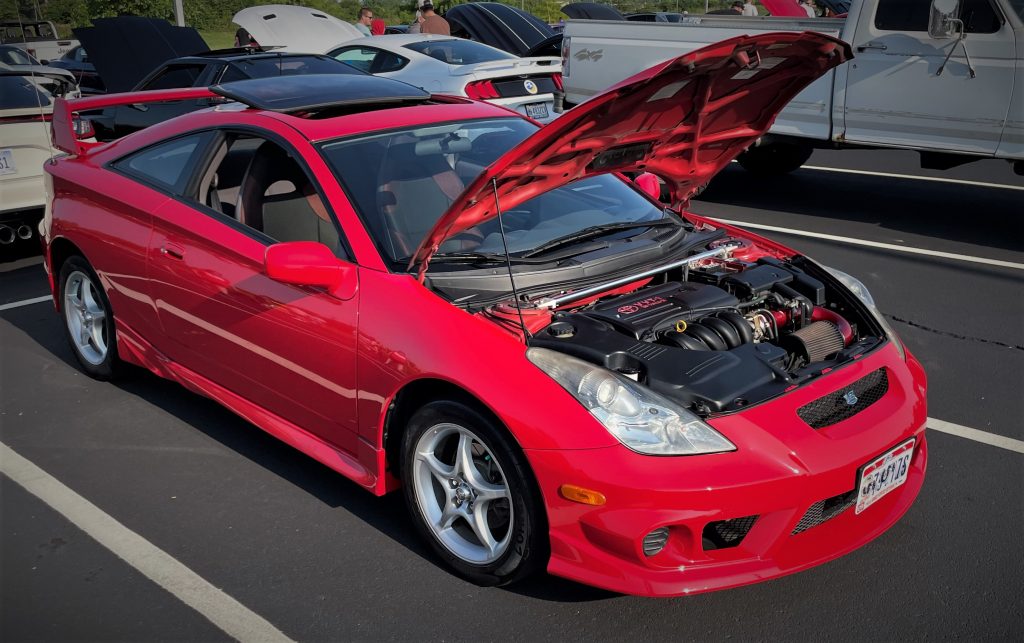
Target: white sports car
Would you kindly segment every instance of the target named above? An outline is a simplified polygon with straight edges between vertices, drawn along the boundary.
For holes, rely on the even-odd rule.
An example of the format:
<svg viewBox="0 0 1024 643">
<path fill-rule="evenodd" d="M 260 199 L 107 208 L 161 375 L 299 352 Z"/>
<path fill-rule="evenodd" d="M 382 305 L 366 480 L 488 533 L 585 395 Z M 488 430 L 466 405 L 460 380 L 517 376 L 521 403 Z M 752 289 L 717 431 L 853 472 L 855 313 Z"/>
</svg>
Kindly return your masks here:
<svg viewBox="0 0 1024 643">
<path fill-rule="evenodd" d="M 289 5 L 269 5 L 244 9 L 234 16 L 234 22 L 246 29 L 261 46 L 279 46 L 288 51 L 330 55 L 363 71 L 412 84 L 432 93 L 465 96 L 498 104 L 542 122 L 548 122 L 558 115 L 554 111 L 555 92 L 561 92 L 561 60 L 556 57 L 521 58 L 481 43 L 454 37 L 422 34 L 401 34 L 353 38 L 354 28 L 347 23 L 312 9 Z"/>
<path fill-rule="evenodd" d="M 43 164 L 52 154 L 50 147 L 50 120 L 55 96 L 73 97 L 78 95 L 73 76 L 68 71 L 37 65 L 11 66 L 0 63 L 0 262 L 12 254 L 12 244 L 30 242 L 36 233 L 35 226 L 42 217 L 44 204 Z M 82 129 L 79 134 L 90 135 Z"/>
</svg>

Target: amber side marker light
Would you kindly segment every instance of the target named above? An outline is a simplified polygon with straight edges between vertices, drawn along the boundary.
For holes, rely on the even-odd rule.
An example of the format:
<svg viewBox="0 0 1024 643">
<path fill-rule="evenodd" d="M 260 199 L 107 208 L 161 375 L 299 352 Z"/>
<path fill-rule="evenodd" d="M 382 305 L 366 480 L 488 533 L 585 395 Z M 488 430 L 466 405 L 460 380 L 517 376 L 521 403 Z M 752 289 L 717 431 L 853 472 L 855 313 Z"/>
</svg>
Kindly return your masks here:
<svg viewBox="0 0 1024 643">
<path fill-rule="evenodd" d="M 583 488 L 575 485 L 563 484 L 560 488 L 560 495 L 569 500 L 580 503 L 589 505 L 600 506 L 606 504 L 606 499 L 604 495 L 599 492 Z"/>
</svg>

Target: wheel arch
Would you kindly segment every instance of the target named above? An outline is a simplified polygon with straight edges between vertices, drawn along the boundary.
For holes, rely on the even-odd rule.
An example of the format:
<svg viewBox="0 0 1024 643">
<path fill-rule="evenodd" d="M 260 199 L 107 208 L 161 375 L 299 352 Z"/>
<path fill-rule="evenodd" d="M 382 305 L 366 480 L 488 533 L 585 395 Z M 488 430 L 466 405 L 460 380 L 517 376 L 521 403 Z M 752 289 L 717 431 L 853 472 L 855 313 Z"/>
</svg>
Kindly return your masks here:
<svg viewBox="0 0 1024 643">
<path fill-rule="evenodd" d="M 73 256 L 81 256 L 88 263 L 88 259 L 82 251 L 76 244 L 65 237 L 57 237 L 49 243 L 49 257 L 51 273 L 53 280 L 54 288 L 53 292 L 55 305 L 59 312 L 62 308 L 61 295 L 58 291 L 60 286 L 60 270 L 67 259 Z"/>
<path fill-rule="evenodd" d="M 384 417 L 381 444 L 384 450 L 384 463 L 388 471 L 395 480 L 400 480 L 401 467 L 400 463 L 401 441 L 409 421 L 416 411 L 429 402 L 441 400 L 450 400 L 463 403 L 480 413 L 504 430 L 515 445 L 524 453 L 522 446 L 507 425 L 488 405 L 464 388 L 448 380 L 430 377 L 424 377 L 407 383 L 397 391 L 386 408 Z"/>
</svg>

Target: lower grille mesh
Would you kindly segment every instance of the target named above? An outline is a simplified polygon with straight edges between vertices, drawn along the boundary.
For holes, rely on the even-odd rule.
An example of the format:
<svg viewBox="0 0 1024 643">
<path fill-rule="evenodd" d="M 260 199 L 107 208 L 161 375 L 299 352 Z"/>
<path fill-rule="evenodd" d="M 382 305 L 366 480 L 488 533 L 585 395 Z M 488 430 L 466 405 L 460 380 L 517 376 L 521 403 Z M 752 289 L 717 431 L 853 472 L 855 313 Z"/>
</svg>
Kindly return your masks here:
<svg viewBox="0 0 1024 643">
<path fill-rule="evenodd" d="M 888 391 L 888 378 L 884 368 L 875 371 L 844 388 L 817 399 L 797 410 L 798 416 L 815 430 L 834 424 L 858 414 L 882 398 Z"/>
<path fill-rule="evenodd" d="M 821 524 L 837 516 L 855 504 L 857 495 L 857 490 L 850 491 L 815 503 L 809 508 L 791 533 L 795 535 Z"/>
<path fill-rule="evenodd" d="M 703 546 L 704 550 L 712 550 L 729 548 L 738 546 L 749 532 L 759 516 L 753 515 L 722 521 L 708 523 L 705 527 L 702 534 Z"/>
</svg>

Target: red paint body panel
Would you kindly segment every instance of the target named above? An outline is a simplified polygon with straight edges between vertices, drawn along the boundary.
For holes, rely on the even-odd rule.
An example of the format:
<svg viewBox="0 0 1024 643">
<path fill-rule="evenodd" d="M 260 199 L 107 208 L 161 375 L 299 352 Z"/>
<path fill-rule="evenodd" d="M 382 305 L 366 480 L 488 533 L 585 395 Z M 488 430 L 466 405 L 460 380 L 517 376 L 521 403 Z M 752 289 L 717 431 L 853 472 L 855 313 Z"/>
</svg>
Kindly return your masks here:
<svg viewBox="0 0 1024 643">
<path fill-rule="evenodd" d="M 55 196 L 43 222 L 45 263 L 55 290 L 54 244 L 72 242 L 96 270 L 111 302 L 120 356 L 212 399 L 379 495 L 399 484 L 387 464 L 385 432 L 389 406 L 406 386 L 429 379 L 449 383 L 480 401 L 502 423 L 524 451 L 544 497 L 550 529 L 552 573 L 617 591 L 651 595 L 677 595 L 735 586 L 794 572 L 846 553 L 878 536 L 907 510 L 921 486 L 926 466 L 924 373 L 912 355 L 904 362 L 889 344 L 777 398 L 708 422 L 738 447 L 735 452 L 689 457 L 644 457 L 626 449 L 568 392 L 525 358 L 526 347 L 512 311 L 472 314 L 447 302 L 412 275 L 391 273 L 341 187 L 314 146 L 317 141 L 397 127 L 510 116 L 506 109 L 454 98 L 446 102 L 317 120 L 227 107 L 195 112 L 46 166 Z M 268 242 L 197 207 L 108 169 L 107 162 L 177 135 L 214 128 L 257 130 L 284 144 L 305 162 L 321 195 L 341 227 L 352 261 L 336 260 L 343 277 L 334 285 L 312 286 L 271 279 L 267 274 Z M 858 468 L 911 436 L 918 438 L 908 482 L 860 514 L 850 511 L 796 536 L 790 533 L 810 504 L 854 489 Z M 881 368 L 887 369 L 891 389 L 880 401 L 849 419 L 815 432 L 798 417 L 795 409 Z M 759 518 L 740 547 L 711 551 L 701 549 L 701 531 L 708 522 L 757 514 Z M 794 252 L 778 243 L 688 212 L 691 222 L 722 228 L 750 242 L 749 256 L 793 257 Z M 598 508 L 571 502 L 557 493 L 564 483 L 604 493 L 607 503 Z M 660 526 L 670 527 L 670 547 L 649 559 L 640 549 L 643 535 Z M 548 322 L 549 310 L 527 323 L 537 329 Z M 295 252 L 280 260 L 301 264 Z M 615 291 L 642 287 L 645 279 Z"/>
</svg>

